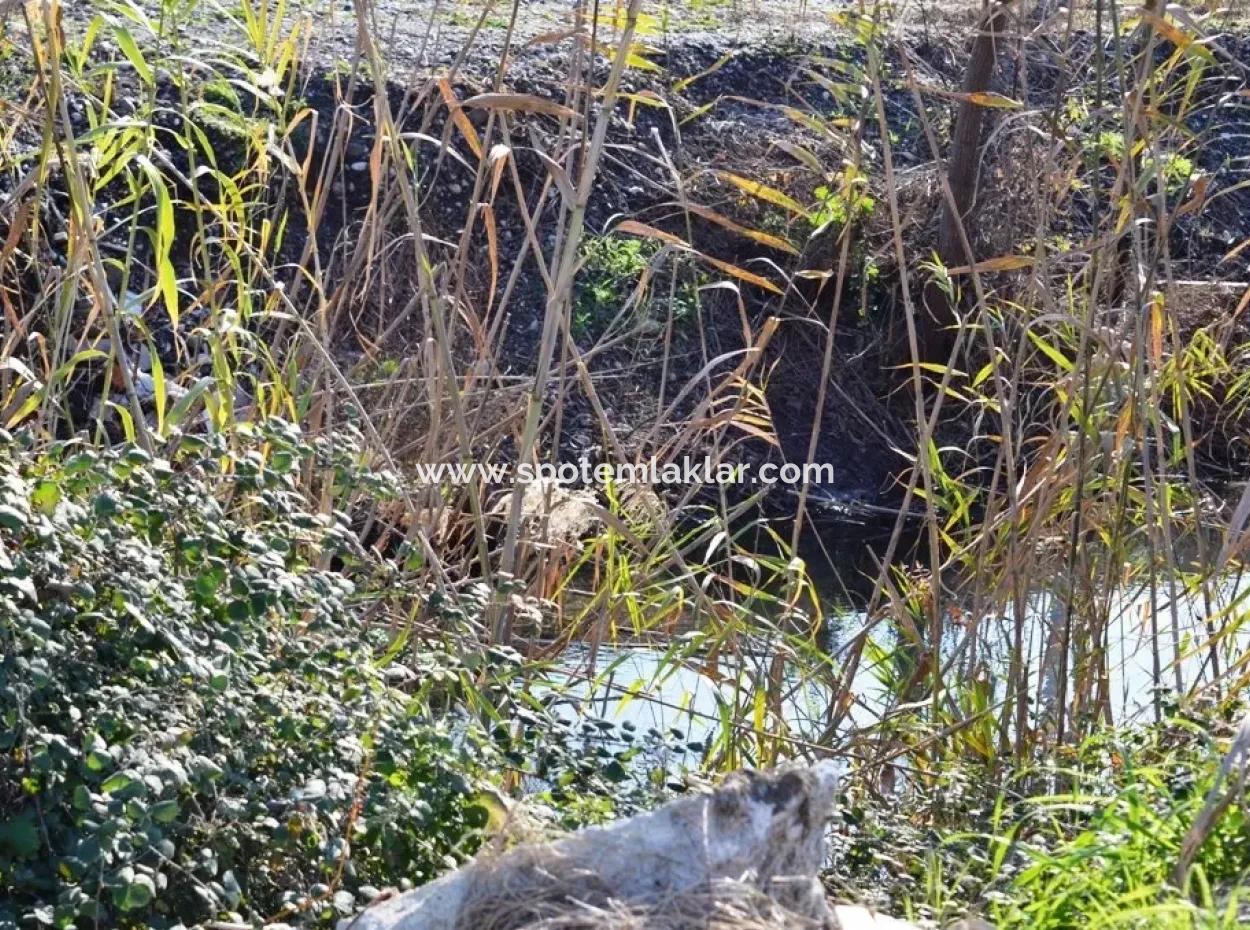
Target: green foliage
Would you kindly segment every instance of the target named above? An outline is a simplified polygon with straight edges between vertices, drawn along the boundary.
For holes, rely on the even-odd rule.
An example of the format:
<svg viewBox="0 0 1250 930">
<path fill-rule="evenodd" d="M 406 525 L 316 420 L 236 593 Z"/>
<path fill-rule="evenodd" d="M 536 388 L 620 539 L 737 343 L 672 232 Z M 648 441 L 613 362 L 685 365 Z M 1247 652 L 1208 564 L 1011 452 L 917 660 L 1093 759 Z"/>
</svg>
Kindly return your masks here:
<svg viewBox="0 0 1250 930">
<path fill-rule="evenodd" d="M 1151 177 L 1157 172 L 1162 178 L 1164 189 L 1171 194 L 1177 193 L 1183 189 L 1195 171 L 1195 165 L 1191 159 L 1176 152 L 1167 152 L 1156 155 L 1153 149 L 1143 158 L 1141 169 L 1142 176 Z M 1092 144 L 1100 156 L 1114 162 L 1122 161 L 1126 154 L 1125 138 L 1121 131 L 1101 131 Z M 1140 141 L 1135 151 L 1142 149 Z"/>
<path fill-rule="evenodd" d="M 1095 145 L 1100 155 L 1109 159 L 1122 160 L 1125 154 L 1125 141 L 1123 133 L 1118 131 L 1103 131 L 1097 134 Z"/>
<path fill-rule="evenodd" d="M 351 911 L 372 886 L 428 878 L 472 844 L 474 773 L 500 760 L 494 745 L 460 715 L 431 720 L 415 697 L 387 683 L 389 671 L 374 661 L 387 637 L 361 620 L 360 592 L 345 575 L 320 567 L 332 558 L 363 567 L 369 560 L 342 515 L 311 512 L 295 488 L 296 475 L 312 460 L 342 483 L 381 492 L 390 479 L 359 471 L 351 443 L 300 444 L 293 430 L 272 426 L 253 447 L 234 454 L 220 444 L 187 438 L 169 461 L 127 447 L 101 452 L 66 443 L 39 457 L 27 454 L 5 435 L 0 446 L 0 899 L 0 925 L 164 927 L 230 914 L 324 920 Z"/>
<path fill-rule="evenodd" d="M 1081 762 L 1100 774 L 1074 773 L 1072 792 L 1030 800 L 1021 849 L 1024 867 L 1009 883 L 1010 899 L 997 916 L 1001 927 L 1063 928 L 1081 925 L 1110 925 L 1149 928 L 1230 928 L 1242 926 L 1249 900 L 1237 896 L 1250 877 L 1250 818 L 1242 805 L 1232 805 L 1203 844 L 1188 887 L 1183 891 L 1170 886 L 1169 879 L 1184 839 L 1214 781 L 1219 754 L 1202 733 L 1206 726 L 1178 719 L 1167 728 L 1094 738 L 1083 747 Z"/>
<path fill-rule="evenodd" d="M 623 306 L 643 281 L 660 248 L 655 241 L 630 236 L 589 236 L 581 246 L 582 264 L 577 283 L 572 325 L 573 334 L 577 339 L 601 337 L 611 328 Z M 681 257 L 673 257 L 670 269 L 677 281 L 670 292 L 667 273 L 660 280 L 660 284 L 638 298 L 638 310 L 650 317 L 650 325 L 663 322 L 667 315 L 676 323 L 691 319 L 699 307 L 699 287 L 709 279 Z"/>
<path fill-rule="evenodd" d="M 1250 903 L 1243 891 L 1250 876 L 1250 816 L 1234 802 L 1202 845 L 1186 890 L 1168 884 L 1182 841 L 1214 782 L 1224 746 L 1209 737 L 1209 725 L 1176 715 L 1162 726 L 1109 731 L 1070 749 L 1066 761 L 1018 766 L 997 787 L 981 766 L 950 756 L 924 776 L 917 773 L 905 791 L 884 799 L 852 793 L 834 837 L 834 870 L 842 885 L 855 888 L 855 896 L 896 912 L 911 912 L 943 922 L 971 910 L 986 914 L 999 928 L 1053 930 L 1082 926 L 1150 928 L 1230 928 L 1243 925 Z"/>
<path fill-rule="evenodd" d="M 1191 159 L 1174 152 L 1162 156 L 1161 171 L 1165 188 L 1170 193 L 1177 193 L 1183 189 L 1195 172 L 1195 165 Z M 1148 165 L 1148 170 L 1152 167 Z"/>
<path fill-rule="evenodd" d="M 573 332 L 578 337 L 598 335 L 609 324 L 640 279 L 657 250 L 656 243 L 637 238 L 621 236 L 593 236 L 587 238 L 582 245 L 582 264 L 573 316 Z"/>
<path fill-rule="evenodd" d="M 810 214 L 811 225 L 817 229 L 833 224 L 839 227 L 867 219 L 875 208 L 875 199 L 867 193 L 867 178 L 851 168 L 838 175 L 833 186 L 821 185 L 815 188 L 816 205 Z"/>
<path fill-rule="evenodd" d="M 444 649 L 365 618 L 374 612 L 399 617 L 416 609 L 449 633 L 478 625 L 491 593 L 482 585 L 416 599 L 394 580 L 398 567 L 362 545 L 345 513 L 310 510 L 298 483 L 311 468 L 338 500 L 381 500 L 398 492 L 396 476 L 366 468 L 358 439 L 340 434 L 306 443 L 294 428 L 270 420 L 234 451 L 220 438 L 183 437 L 167 460 L 126 445 L 106 451 L 67 442 L 37 454 L 0 434 L 0 925 L 170 927 L 220 918 L 325 924 L 351 912 L 382 887 L 423 882 L 474 850 L 489 819 L 482 788 L 492 783 L 522 784 L 563 806 L 562 825 L 573 827 L 637 809 L 655 800 L 664 770 L 654 759 L 663 742 L 556 719 L 557 690 L 541 701 L 523 684 L 518 654 L 459 636 Z"/>
</svg>

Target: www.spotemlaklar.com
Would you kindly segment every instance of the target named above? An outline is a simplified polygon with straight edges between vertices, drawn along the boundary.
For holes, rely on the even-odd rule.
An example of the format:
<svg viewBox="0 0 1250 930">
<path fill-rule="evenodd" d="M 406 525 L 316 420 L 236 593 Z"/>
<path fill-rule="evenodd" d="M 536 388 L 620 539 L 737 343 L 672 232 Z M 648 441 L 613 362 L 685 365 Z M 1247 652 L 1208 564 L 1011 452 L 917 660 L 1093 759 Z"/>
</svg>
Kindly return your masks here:
<svg viewBox="0 0 1250 930">
<path fill-rule="evenodd" d="M 831 483 L 835 474 L 831 463 L 766 462 L 758 464 L 718 462 L 706 457 L 701 459 L 686 458 L 667 462 L 652 460 L 635 463 L 596 463 L 584 458 L 576 462 L 510 463 L 473 462 L 417 463 L 413 470 L 418 483 L 439 485 L 506 484 L 517 483 L 523 485 L 539 482 L 604 486 L 632 484 L 663 485 L 704 484 L 817 485 Z"/>
</svg>

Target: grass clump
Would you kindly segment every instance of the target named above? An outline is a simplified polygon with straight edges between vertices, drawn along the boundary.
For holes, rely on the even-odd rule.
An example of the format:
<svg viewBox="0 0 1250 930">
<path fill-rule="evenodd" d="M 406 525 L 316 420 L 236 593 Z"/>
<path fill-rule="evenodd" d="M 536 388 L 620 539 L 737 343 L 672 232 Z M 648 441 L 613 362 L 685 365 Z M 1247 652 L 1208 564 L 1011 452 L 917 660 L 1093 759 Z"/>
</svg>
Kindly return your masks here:
<svg viewBox="0 0 1250 930">
<path fill-rule="evenodd" d="M 999 786 L 985 779 L 982 769 L 953 757 L 886 802 L 853 789 L 835 833 L 835 860 L 830 876 L 838 891 L 887 909 L 945 922 L 975 912 L 1002 930 L 1096 926 L 1188 930 L 1244 927 L 1250 905 L 1244 891 L 1250 872 L 1250 825 L 1244 805 L 1234 804 L 1205 837 L 1181 888 L 1174 881 L 1182 844 L 1219 777 L 1220 755 L 1228 748 L 1229 716 L 1216 710 L 1209 722 L 1175 711 L 1159 726 L 1136 726 L 1103 732 L 1067 749 L 1062 759 L 1046 759 L 1014 769 Z"/>
<path fill-rule="evenodd" d="M 1250 904 L 1243 891 L 1250 873 L 1250 824 L 1244 806 L 1231 808 L 1206 838 L 1184 888 L 1175 888 L 1172 879 L 1181 846 L 1217 777 L 1219 743 L 1211 739 L 1207 724 L 1174 716 L 1164 727 L 1095 737 L 1080 749 L 1075 769 L 1055 772 L 1048 783 L 1052 790 L 1016 805 L 1026 811 L 1015 827 L 994 843 L 1019 861 L 1020 870 L 1006 873 L 1005 902 L 993 908 L 1000 927 L 1061 928 L 1083 925 L 1164 928 L 1231 928 L 1245 926 Z"/>
<path fill-rule="evenodd" d="M 655 243 L 635 238 L 606 235 L 587 237 L 581 248 L 582 256 L 581 276 L 576 295 L 572 325 L 575 338 L 599 337 L 613 322 L 634 289 L 642 286 L 642 278 L 657 250 Z"/>
</svg>

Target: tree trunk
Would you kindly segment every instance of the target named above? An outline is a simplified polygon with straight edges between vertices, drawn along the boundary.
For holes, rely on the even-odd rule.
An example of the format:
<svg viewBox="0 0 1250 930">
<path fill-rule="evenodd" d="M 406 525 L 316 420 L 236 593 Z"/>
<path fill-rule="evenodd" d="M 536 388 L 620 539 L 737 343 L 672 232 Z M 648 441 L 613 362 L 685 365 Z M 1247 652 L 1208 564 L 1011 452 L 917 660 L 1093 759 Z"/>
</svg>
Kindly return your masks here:
<svg viewBox="0 0 1250 930">
<path fill-rule="evenodd" d="M 970 230 L 975 210 L 985 108 L 976 102 L 973 95 L 983 94 L 989 90 L 997 59 L 999 34 L 1007 18 L 1007 1 L 995 0 L 980 22 L 965 75 L 947 163 L 947 175 L 953 202 L 943 198 L 938 235 L 937 255 L 946 267 L 970 265 L 976 261 L 964 247 L 960 229 Z M 926 288 L 925 303 L 927 312 L 922 321 L 920 350 L 923 360 L 945 363 L 953 346 L 957 318 L 955 300 L 934 284 Z M 967 236 L 970 244 L 975 237 L 968 231 Z"/>
</svg>

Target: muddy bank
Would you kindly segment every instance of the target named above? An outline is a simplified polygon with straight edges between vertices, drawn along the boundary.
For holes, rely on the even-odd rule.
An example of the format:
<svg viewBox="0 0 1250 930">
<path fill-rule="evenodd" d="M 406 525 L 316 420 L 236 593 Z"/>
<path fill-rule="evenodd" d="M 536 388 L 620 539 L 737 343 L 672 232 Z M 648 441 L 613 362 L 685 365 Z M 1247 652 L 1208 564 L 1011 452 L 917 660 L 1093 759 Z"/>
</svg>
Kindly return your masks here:
<svg viewBox="0 0 1250 930">
<path fill-rule="evenodd" d="M 908 264 L 928 259 L 938 195 L 925 121 L 940 141 L 949 132 L 950 104 L 916 85 L 948 92 L 960 83 L 964 39 L 917 28 L 906 42 L 885 48 L 883 102 L 897 189 L 883 188 L 883 134 L 872 116 L 868 51 L 845 33 L 827 32 L 828 11 L 812 5 L 809 19 L 740 16 L 739 31 L 700 32 L 692 19 L 653 28 L 624 80 L 586 217 L 589 239 L 569 328 L 597 395 L 589 398 L 569 355 L 551 391 L 546 454 L 557 460 L 598 459 L 615 449 L 640 459 L 662 450 L 675 425 L 698 415 L 714 379 L 726 376 L 741 355 L 775 317 L 780 322 L 751 378 L 762 389 L 741 403 L 729 430 L 710 430 L 689 448 L 695 454 L 721 447 L 730 459 L 751 464 L 809 458 L 832 465 L 835 478 L 814 491 L 830 524 L 890 523 L 912 448 L 912 405 L 896 371 L 904 308 L 887 202 L 898 198 Z M 564 116 L 463 105 L 494 89 L 504 42 L 513 43 L 499 90 L 553 103 L 566 101 L 578 51 L 572 37 L 551 29 L 557 11 L 540 3 L 509 22 L 441 22 L 420 35 L 399 20 L 381 44 L 394 57 L 385 101 L 412 153 L 422 235 L 456 319 L 458 363 L 480 372 L 486 386 L 472 422 L 498 424 L 473 452 L 500 461 L 510 457 L 546 308 L 547 284 L 533 247 L 549 262 L 568 211 L 557 179 L 577 170 L 576 146 Z M 319 21 L 287 96 L 302 118 L 285 123 L 286 152 L 254 191 L 282 235 L 272 254 L 273 280 L 253 282 L 259 297 L 277 284 L 335 308 L 327 337 L 338 365 L 372 397 L 411 407 L 398 414 L 412 440 L 400 458 L 419 456 L 431 398 L 389 393 L 387 374 L 422 376 L 431 322 L 417 310 L 419 273 L 401 242 L 410 221 L 395 190 L 407 177 L 395 167 L 377 178 L 370 164 L 379 147 L 372 84 L 349 56 L 356 34 L 350 20 L 331 15 Z M 1041 36 L 1020 44 L 999 76 L 1001 92 L 1025 107 L 997 118 L 984 158 L 982 227 L 974 231 L 981 255 L 1011 255 L 1035 234 L 1039 206 L 1051 212 L 1059 256 L 1069 250 L 1076 270 L 1096 220 L 1098 184 L 1114 165 L 1098 147 L 1097 107 L 1065 122 L 1044 115 L 1069 111 L 1095 63 L 1097 44 L 1084 33 L 1065 45 Z M 1184 181 L 1162 195 L 1180 205 L 1203 177 L 1207 208 L 1178 214 L 1169 229 L 1166 274 L 1186 284 L 1177 313 L 1192 332 L 1235 306 L 1245 260 L 1224 260 L 1250 233 L 1250 101 L 1243 95 L 1250 40 L 1228 35 L 1213 43 L 1221 64 L 1194 83 L 1195 105 L 1185 111 Z M 174 201 L 173 271 L 180 281 L 195 281 L 205 262 L 189 201 L 221 193 L 194 169 L 209 157 L 227 173 L 244 170 L 253 156 L 246 130 L 271 120 L 275 98 L 191 65 L 180 81 L 158 73 L 154 122 Z M 168 379 L 187 385 L 213 375 L 207 303 L 186 292 L 178 328 L 151 302 L 132 320 L 136 357 L 149 340 Z M 39 216 L 38 252 L 10 258 L 3 279 L 24 332 L 48 332 L 37 308 L 55 288 L 52 275 L 71 211 L 54 177 Z M 113 286 L 144 295 L 156 284 L 151 241 L 130 236 L 128 190 L 120 179 L 99 189 L 103 251 L 138 260 L 108 268 Z M 830 189 L 850 164 L 865 179 L 851 208 L 847 284 L 835 305 L 831 287 L 812 283 L 837 268 L 846 202 L 830 203 Z M 39 123 L 23 122 L 28 154 L 11 160 L 0 181 L 8 230 L 17 222 Z M 1215 474 L 1231 471 L 1246 453 L 1236 424 L 1218 423 L 1204 433 L 1203 459 Z M 77 428 L 102 390 L 90 366 L 82 367 L 64 413 L 66 430 Z M 1041 163 L 1068 165 L 1080 181 L 1072 193 L 1020 185 L 1021 176 Z M 488 199 L 478 179 L 477 163 L 488 125 L 507 162 Z M 967 418 L 941 423 L 941 441 L 992 458 L 975 422 Z M 145 111 L 145 92 L 122 70 L 109 107 L 120 120 Z M 612 232 L 625 218 L 684 240 L 697 256 Z M 208 107 L 235 109 L 241 126 L 205 118 L 192 134 L 180 106 L 187 97 Z M 290 326 L 260 314 L 248 324 L 263 343 L 290 337 Z M 89 132 L 93 94 L 78 92 L 68 104 L 76 133 Z M 764 514 L 792 514 L 795 495 L 783 487 L 762 498 Z M 1010 300 L 1021 279 L 999 274 L 990 281 Z M 593 122 L 599 104 L 582 92 L 571 100 Z M 722 272 L 726 265 L 754 275 L 776 290 Z M 756 181 L 794 205 L 745 187 L 734 179 Z M 827 362 L 824 331 L 832 321 L 837 335 Z M 599 57 L 590 78 L 601 84 L 608 60 Z M 314 230 L 308 204 L 325 198 Z M 190 150 L 161 141 L 176 136 L 192 142 Z M 300 284 L 315 263 L 316 289 Z M 1105 101 L 1123 91 L 1107 84 Z"/>
</svg>

